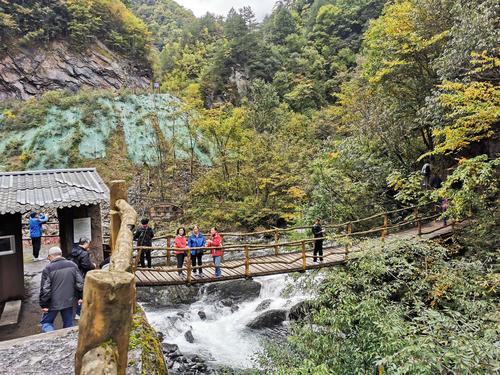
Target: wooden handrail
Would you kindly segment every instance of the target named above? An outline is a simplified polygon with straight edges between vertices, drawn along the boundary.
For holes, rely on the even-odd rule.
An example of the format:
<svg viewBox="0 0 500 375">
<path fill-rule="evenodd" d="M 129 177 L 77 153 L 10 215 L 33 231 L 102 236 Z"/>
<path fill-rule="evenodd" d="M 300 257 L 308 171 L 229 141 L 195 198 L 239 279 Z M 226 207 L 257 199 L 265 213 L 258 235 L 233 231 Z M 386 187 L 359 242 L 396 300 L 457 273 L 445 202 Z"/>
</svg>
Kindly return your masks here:
<svg viewBox="0 0 500 375">
<path fill-rule="evenodd" d="M 378 213 L 367 217 L 338 224 L 326 224 L 322 227 L 329 229 L 340 229 L 346 227 L 350 223 L 351 225 L 371 220 L 388 215 L 427 206 L 436 204 L 431 202 L 422 204 L 405 207 L 389 211 Z M 311 226 L 294 226 L 287 228 L 275 228 L 251 232 L 221 232 L 220 235 L 224 237 L 244 237 L 268 234 L 274 234 L 276 239 L 276 233 L 279 234 L 297 230 L 311 229 Z M 176 234 L 161 233 L 154 238 L 156 240 L 174 238 Z"/>
</svg>

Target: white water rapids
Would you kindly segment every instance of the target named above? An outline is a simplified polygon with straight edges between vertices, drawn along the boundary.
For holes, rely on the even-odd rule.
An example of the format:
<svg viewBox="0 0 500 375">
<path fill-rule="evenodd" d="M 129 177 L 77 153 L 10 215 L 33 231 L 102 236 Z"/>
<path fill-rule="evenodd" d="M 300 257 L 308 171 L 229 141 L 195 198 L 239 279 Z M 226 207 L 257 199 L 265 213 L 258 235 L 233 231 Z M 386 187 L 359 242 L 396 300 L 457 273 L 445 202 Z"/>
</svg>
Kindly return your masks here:
<svg viewBox="0 0 500 375">
<path fill-rule="evenodd" d="M 182 305 L 171 308 L 166 307 L 159 310 L 150 311 L 146 308 L 148 320 L 156 330 L 165 333 L 165 342 L 178 345 L 181 352 L 185 355 L 197 354 L 213 365 L 229 367 L 235 369 L 256 368 L 255 355 L 261 351 L 263 335 L 257 330 L 253 330 L 246 327 L 249 322 L 264 312 L 273 309 L 288 309 L 297 303 L 311 296 L 303 292 L 303 288 L 299 286 L 304 276 L 295 279 L 287 275 L 257 277 L 253 280 L 261 284 L 260 294 L 258 298 L 238 303 L 238 310 L 232 312 L 230 307 L 223 306 L 220 301 L 208 300 L 204 287 L 200 291 L 200 296 L 196 302 L 190 305 Z M 258 305 L 265 300 L 272 300 L 269 306 L 261 311 L 255 311 Z M 189 343 L 184 336 L 185 332 L 191 330 L 194 337 L 194 343 Z M 202 320 L 198 314 L 199 310 L 205 312 L 207 320 Z M 284 293 L 285 288 L 290 284 L 294 285 L 290 293 Z"/>
</svg>

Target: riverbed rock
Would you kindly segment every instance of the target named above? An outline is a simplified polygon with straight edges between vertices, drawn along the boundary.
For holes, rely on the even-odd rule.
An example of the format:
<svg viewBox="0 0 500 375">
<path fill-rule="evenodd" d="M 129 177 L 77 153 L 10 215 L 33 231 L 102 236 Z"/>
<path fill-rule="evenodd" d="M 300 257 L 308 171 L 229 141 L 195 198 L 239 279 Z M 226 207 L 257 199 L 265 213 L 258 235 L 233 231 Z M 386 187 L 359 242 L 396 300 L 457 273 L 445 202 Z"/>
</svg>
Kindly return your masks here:
<svg viewBox="0 0 500 375">
<path fill-rule="evenodd" d="M 287 310 L 279 309 L 274 309 L 265 312 L 261 314 L 248 323 L 247 327 L 252 329 L 256 329 L 271 328 L 279 325 L 286 320 L 287 316 Z"/>
<path fill-rule="evenodd" d="M 167 354 L 174 353 L 174 352 L 179 350 L 179 349 L 178 345 L 174 344 L 166 343 L 162 343 L 162 349 L 163 353 Z"/>
<path fill-rule="evenodd" d="M 184 336 L 187 342 L 188 341 L 190 343 L 194 343 L 195 340 L 191 330 L 185 332 Z"/>
<path fill-rule="evenodd" d="M 311 302 L 306 300 L 307 301 L 302 301 L 298 303 L 291 307 L 291 308 L 288 315 L 289 320 L 294 320 L 294 321 L 303 319 L 310 314 L 311 310 Z"/>
<path fill-rule="evenodd" d="M 269 307 L 272 302 L 272 300 L 271 299 L 268 299 L 264 300 L 256 307 L 255 312 L 259 312 L 265 310 Z"/>
<path fill-rule="evenodd" d="M 236 303 L 251 300 L 256 298 L 259 296 L 261 288 L 261 284 L 252 280 L 234 280 L 218 283 L 213 283 L 206 286 L 206 294 L 209 300 L 225 300 L 229 299 Z"/>
<path fill-rule="evenodd" d="M 226 307 L 230 307 L 234 305 L 234 301 L 230 299 L 224 299 L 220 301 L 221 304 Z"/>
<path fill-rule="evenodd" d="M 233 313 L 239 310 L 239 306 L 237 305 L 233 305 L 230 307 L 231 313 Z"/>
<path fill-rule="evenodd" d="M 199 312 L 197 313 L 201 320 L 206 320 L 207 318 L 206 313 L 204 311 L 200 310 L 201 311 L 197 311 Z"/>
<path fill-rule="evenodd" d="M 191 286 L 177 285 L 179 286 L 156 287 L 137 288 L 137 300 L 140 302 L 145 303 L 153 307 L 172 307 L 181 304 L 191 304 L 198 300 L 199 296 L 199 287 L 195 286 Z"/>
</svg>

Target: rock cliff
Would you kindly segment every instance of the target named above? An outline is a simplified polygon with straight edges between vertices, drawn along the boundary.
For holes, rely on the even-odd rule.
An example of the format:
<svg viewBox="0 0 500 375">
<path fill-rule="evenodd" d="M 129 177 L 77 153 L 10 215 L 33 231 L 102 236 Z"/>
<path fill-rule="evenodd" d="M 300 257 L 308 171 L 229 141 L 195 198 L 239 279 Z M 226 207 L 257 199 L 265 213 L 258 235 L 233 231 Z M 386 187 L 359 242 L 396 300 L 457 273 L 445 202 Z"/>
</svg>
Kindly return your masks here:
<svg viewBox="0 0 500 375">
<path fill-rule="evenodd" d="M 73 51 L 64 41 L 51 42 L 48 46 L 41 46 L 23 49 L 12 50 L 7 54 L 0 57 L 0 100 L 11 98 L 28 99 L 49 90 L 66 89 L 76 91 L 82 88 L 111 89 L 130 88 L 147 88 L 150 82 L 150 72 L 140 68 L 110 50 L 100 42 L 95 42 L 84 52 Z"/>
</svg>

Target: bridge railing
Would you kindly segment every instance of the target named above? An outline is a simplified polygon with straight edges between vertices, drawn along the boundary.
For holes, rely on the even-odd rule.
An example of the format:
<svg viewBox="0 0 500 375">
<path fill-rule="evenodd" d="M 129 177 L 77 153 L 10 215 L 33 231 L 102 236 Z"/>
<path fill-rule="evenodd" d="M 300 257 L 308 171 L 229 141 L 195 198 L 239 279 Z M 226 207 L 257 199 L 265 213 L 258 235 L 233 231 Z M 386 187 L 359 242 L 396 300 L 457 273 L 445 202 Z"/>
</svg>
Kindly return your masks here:
<svg viewBox="0 0 500 375">
<path fill-rule="evenodd" d="M 127 191 L 124 181 L 112 181 L 110 188 L 111 230 L 112 256 L 109 271 L 99 270 L 91 271 L 86 274 L 82 310 L 79 326 L 78 344 L 75 359 L 75 371 L 76 375 L 91 374 L 118 374 L 122 375 L 126 374 L 130 331 L 132 322 L 132 317 L 136 299 L 135 288 L 135 278 L 133 274 L 133 230 L 137 220 L 137 213 L 127 202 Z"/>
<path fill-rule="evenodd" d="M 319 257 L 311 254 L 315 240 L 325 240 L 331 242 L 323 247 L 323 257 L 338 254 L 346 258 L 359 250 L 353 249 L 353 238 L 368 237 L 376 234 L 381 236 L 382 241 L 392 231 L 416 224 L 418 235 L 427 234 L 422 232 L 422 223 L 439 217 L 441 213 L 433 213 L 423 217 L 418 214 L 418 206 L 414 206 L 374 215 L 369 217 L 351 222 L 330 226 L 342 230 L 338 233 L 320 238 L 309 238 L 285 242 L 276 241 L 272 243 L 260 244 L 252 244 L 248 243 L 224 245 L 216 248 L 212 247 L 200 247 L 195 250 L 209 251 L 213 249 L 222 249 L 224 254 L 233 255 L 231 264 L 225 264 L 224 257 L 220 269 L 233 269 L 245 267 L 245 277 L 251 277 L 251 265 L 290 264 L 302 261 L 302 267 L 305 271 L 307 264 L 307 259 Z M 186 265 L 181 268 L 148 268 L 147 272 L 175 273 L 180 271 L 187 272 L 186 282 L 190 283 L 195 272 L 202 269 L 215 267 L 212 263 L 192 267 L 191 260 L 191 252 L 190 248 L 187 252 Z M 134 270 L 138 268 L 139 260 L 142 251 L 160 250 L 165 251 L 165 255 L 153 255 L 152 259 L 165 259 L 165 264 L 169 267 L 172 254 L 180 250 L 170 246 L 169 240 L 167 246 L 145 247 L 136 247 L 136 257 Z M 374 228 L 353 232 L 354 224 L 383 217 L 383 224 Z M 277 256 L 285 254 L 296 253 L 296 257 L 291 259 L 282 257 L 274 260 L 259 261 L 263 251 L 272 252 Z M 398 222 L 391 222 L 390 214 L 399 213 L 410 209 L 413 215 Z M 294 230 L 296 227 L 284 230 Z M 235 253 L 241 257 L 234 257 Z"/>
</svg>

